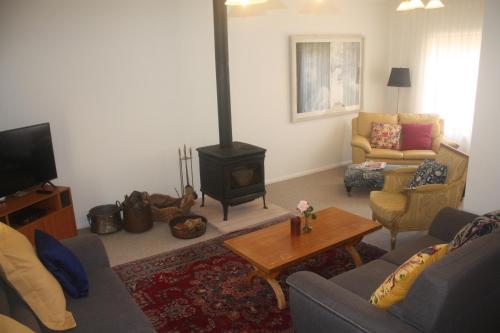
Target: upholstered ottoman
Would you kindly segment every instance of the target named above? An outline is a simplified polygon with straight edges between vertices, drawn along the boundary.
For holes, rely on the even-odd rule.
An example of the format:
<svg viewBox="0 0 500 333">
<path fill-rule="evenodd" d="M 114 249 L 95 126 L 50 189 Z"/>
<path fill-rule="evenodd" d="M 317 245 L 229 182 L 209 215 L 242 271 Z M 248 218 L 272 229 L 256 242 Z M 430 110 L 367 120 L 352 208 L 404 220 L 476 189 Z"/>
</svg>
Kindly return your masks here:
<svg viewBox="0 0 500 333">
<path fill-rule="evenodd" d="M 354 187 L 365 187 L 371 190 L 375 190 L 383 188 L 384 182 L 384 172 L 386 171 L 404 167 L 409 167 L 409 165 L 396 165 L 388 164 L 382 169 L 372 170 L 360 168 L 360 164 L 352 164 L 347 167 L 344 176 L 344 182 L 345 186 L 348 196 L 352 195 L 351 194 L 351 189 Z"/>
</svg>

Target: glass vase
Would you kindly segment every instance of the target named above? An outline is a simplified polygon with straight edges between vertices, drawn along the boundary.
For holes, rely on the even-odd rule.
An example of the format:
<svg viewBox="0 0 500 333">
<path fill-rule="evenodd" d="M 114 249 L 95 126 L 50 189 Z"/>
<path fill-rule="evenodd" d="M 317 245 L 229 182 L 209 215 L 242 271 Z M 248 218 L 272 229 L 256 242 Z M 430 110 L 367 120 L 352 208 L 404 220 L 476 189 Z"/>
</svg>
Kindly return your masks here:
<svg viewBox="0 0 500 333">
<path fill-rule="evenodd" d="M 309 217 L 305 216 L 304 217 L 304 223 L 305 221 L 304 225 L 303 230 L 302 228 L 303 233 L 308 233 L 312 231 L 312 226 L 311 226 Z"/>
</svg>

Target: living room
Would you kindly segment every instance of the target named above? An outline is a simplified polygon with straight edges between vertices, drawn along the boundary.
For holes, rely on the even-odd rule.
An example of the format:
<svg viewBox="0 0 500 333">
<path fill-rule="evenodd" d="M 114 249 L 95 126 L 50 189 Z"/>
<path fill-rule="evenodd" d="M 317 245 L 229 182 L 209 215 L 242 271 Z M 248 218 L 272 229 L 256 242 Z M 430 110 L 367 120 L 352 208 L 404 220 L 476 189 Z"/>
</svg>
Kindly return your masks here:
<svg viewBox="0 0 500 333">
<path fill-rule="evenodd" d="M 332 206 L 371 220 L 370 189 L 352 189 L 351 197 L 345 192 L 344 172 L 352 162 L 352 122 L 359 112 L 396 114 L 432 113 L 444 120 L 444 135 L 469 157 L 466 191 L 459 208 L 480 215 L 499 209 L 497 197 L 500 180 L 495 168 L 499 158 L 494 126 L 499 120 L 495 107 L 499 99 L 493 88 L 498 86 L 500 76 L 498 33 L 500 32 L 497 0 L 443 0 L 444 8 L 396 11 L 402 0 L 269 0 L 259 4 L 227 6 L 229 73 L 230 73 L 230 123 L 234 140 L 265 148 L 265 184 L 269 209 L 263 211 L 260 199 L 229 208 L 229 221 L 223 222 L 221 205 L 208 194 L 206 208 L 200 207 L 202 182 L 196 148 L 219 144 L 220 117 L 218 104 L 219 79 L 216 74 L 214 12 L 212 0 L 0 1 L 0 131 L 49 122 L 58 177 L 54 183 L 70 188 L 78 234 L 90 235 L 87 215 L 93 207 L 124 200 L 134 190 L 175 196 L 183 195 L 179 172 L 183 173 L 184 164 L 179 165 L 179 149 L 185 145 L 193 149 L 191 170 L 182 175 L 191 177 L 190 181 L 199 195 L 191 211 L 218 222 L 208 225 L 206 235 L 188 241 L 171 238 L 169 225 L 155 222 L 152 229 L 139 235 L 125 232 L 97 236 L 103 242 L 115 272 L 130 279 L 130 268 L 145 268 L 133 262 L 170 251 L 182 251 L 188 245 L 195 246 L 242 230 L 221 231 L 211 225 L 217 223 L 227 225 L 236 219 L 253 230 L 269 222 L 287 221 L 300 200 L 309 200 L 317 212 Z M 355 36 L 361 40 L 361 88 L 359 109 L 341 110 L 338 114 L 293 122 L 292 103 L 291 36 Z M 162 297 L 160 290 L 132 290 L 139 278 L 125 285 L 157 331 L 289 331 L 300 321 L 293 312 L 278 309 L 275 292 L 264 279 L 254 279 L 252 293 L 219 305 L 228 295 L 214 296 L 221 309 L 212 309 L 200 316 L 203 306 L 183 303 L 187 296 L 153 302 L 158 308 L 153 309 L 147 304 L 146 295 Z M 362 259 L 372 260 L 391 250 L 391 232 L 386 226 L 363 239 L 369 245 L 359 250 Z M 411 87 L 387 87 L 392 68 L 410 68 Z M 327 278 L 355 267 L 348 252 L 338 256 L 341 262 L 329 262 L 325 267 Z M 396 250 L 428 231 L 398 232 Z M 151 271 L 142 282 L 159 278 L 163 271 Z M 179 254 L 192 255 L 191 252 L 170 252 L 164 259 L 175 260 Z M 220 245 L 210 259 L 231 251 Z M 390 331 L 389 328 L 366 326 L 364 331 Z M 444 31 L 440 40 L 431 40 L 432 31 Z M 197 253 L 214 249 L 207 245 L 196 249 Z M 285 275 L 278 278 L 286 294 Z M 243 258 L 240 271 L 251 267 Z M 179 265 L 169 266 L 170 275 Z M 250 302 L 235 309 L 237 302 Z M 416 332 L 428 329 L 412 326 Z M 295 331 L 307 331 L 299 325 Z"/>
</svg>

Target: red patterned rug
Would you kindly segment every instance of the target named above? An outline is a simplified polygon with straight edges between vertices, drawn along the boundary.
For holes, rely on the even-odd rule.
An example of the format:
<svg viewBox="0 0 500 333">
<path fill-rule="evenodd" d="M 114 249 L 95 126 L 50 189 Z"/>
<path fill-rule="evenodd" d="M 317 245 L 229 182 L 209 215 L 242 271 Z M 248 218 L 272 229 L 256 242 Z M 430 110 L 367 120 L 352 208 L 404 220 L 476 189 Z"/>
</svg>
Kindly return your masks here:
<svg viewBox="0 0 500 333">
<path fill-rule="evenodd" d="M 115 271 L 123 281 L 131 294 L 159 332 L 292 332 L 292 326 L 289 310 L 279 311 L 274 294 L 270 287 L 264 280 L 256 278 L 250 287 L 245 278 L 251 269 L 250 264 L 223 246 L 223 240 L 257 229 L 253 228 L 219 237 L 202 243 L 152 257 L 114 267 Z M 280 282 L 287 294 L 285 281 L 287 276 L 296 271 L 309 270 L 328 278 L 354 268 L 351 258 L 344 250 L 331 250 L 290 268 L 281 275 Z M 361 242 L 356 247 L 365 263 L 380 257 L 385 251 Z"/>
</svg>

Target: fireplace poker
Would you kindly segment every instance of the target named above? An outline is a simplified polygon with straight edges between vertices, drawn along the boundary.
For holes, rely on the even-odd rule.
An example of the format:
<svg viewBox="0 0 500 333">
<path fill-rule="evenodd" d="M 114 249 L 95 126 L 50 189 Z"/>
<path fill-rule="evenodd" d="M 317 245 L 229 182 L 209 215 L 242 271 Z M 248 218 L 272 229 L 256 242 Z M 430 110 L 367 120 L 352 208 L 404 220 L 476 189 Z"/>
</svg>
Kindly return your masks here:
<svg viewBox="0 0 500 333">
<path fill-rule="evenodd" d="M 190 186 L 190 182 L 188 169 L 187 154 L 186 145 L 184 145 L 184 157 L 186 177 L 187 182 L 186 186 Z"/>
<path fill-rule="evenodd" d="M 192 149 L 190 146 L 189 151 L 190 164 L 191 174 L 191 180 L 193 188 L 194 188 L 194 178 L 193 173 L 192 156 Z"/>
<path fill-rule="evenodd" d="M 181 150 L 180 148 L 178 149 L 179 159 L 180 176 L 181 184 L 181 190 L 183 196 L 184 194 L 184 186 L 183 173 L 182 158 L 181 154 Z"/>
</svg>

